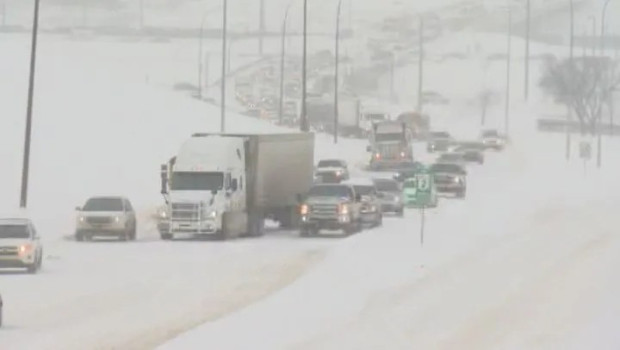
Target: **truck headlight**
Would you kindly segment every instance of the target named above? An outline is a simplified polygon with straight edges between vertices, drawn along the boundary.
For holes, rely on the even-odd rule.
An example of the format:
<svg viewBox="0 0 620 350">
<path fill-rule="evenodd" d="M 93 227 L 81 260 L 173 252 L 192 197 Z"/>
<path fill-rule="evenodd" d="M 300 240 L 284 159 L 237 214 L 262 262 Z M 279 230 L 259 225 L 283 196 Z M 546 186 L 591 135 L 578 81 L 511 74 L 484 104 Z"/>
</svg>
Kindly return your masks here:
<svg viewBox="0 0 620 350">
<path fill-rule="evenodd" d="M 209 211 L 208 217 L 212 219 L 215 219 L 217 216 L 217 212 L 218 211 L 214 210 L 210 212 Z"/>
<path fill-rule="evenodd" d="M 114 220 L 115 220 L 116 223 L 119 223 L 121 220 L 119 216 L 116 216 Z"/>
<path fill-rule="evenodd" d="M 79 216 L 78 219 L 79 222 L 82 223 L 86 220 L 85 219 L 83 216 Z"/>
<path fill-rule="evenodd" d="M 309 206 L 307 204 L 303 204 L 300 209 L 300 214 L 303 215 L 307 215 L 309 211 Z"/>
</svg>

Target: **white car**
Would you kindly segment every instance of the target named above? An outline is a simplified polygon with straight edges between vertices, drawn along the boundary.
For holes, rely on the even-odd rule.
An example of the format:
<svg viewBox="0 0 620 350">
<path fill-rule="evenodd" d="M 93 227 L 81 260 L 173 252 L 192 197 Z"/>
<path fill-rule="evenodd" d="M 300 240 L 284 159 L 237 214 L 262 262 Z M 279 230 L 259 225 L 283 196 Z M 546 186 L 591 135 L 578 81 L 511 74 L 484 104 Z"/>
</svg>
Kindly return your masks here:
<svg viewBox="0 0 620 350">
<path fill-rule="evenodd" d="M 30 273 L 35 273 L 42 267 L 43 251 L 42 244 L 33 223 L 28 218 L 7 218 L 5 219 L 0 219 L 0 268 L 25 268 Z"/>
<path fill-rule="evenodd" d="M 500 135 L 498 131 L 494 130 L 484 130 L 481 134 L 481 138 L 482 142 L 487 149 L 503 150 L 506 144 L 506 139 L 504 136 Z"/>
<path fill-rule="evenodd" d="M 316 167 L 315 172 L 315 177 L 322 182 L 338 182 L 348 180 L 350 176 L 347 163 L 343 160 L 335 159 L 325 159 L 319 161 Z"/>
</svg>

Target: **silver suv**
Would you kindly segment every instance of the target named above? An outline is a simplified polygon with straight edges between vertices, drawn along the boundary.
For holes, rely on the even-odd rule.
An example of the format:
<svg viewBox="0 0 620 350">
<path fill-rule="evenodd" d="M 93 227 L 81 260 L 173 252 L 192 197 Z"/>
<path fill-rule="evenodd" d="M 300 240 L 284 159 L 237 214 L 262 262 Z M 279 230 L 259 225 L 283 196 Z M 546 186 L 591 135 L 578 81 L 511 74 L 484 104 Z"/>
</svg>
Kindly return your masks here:
<svg viewBox="0 0 620 350">
<path fill-rule="evenodd" d="M 121 240 L 136 240 L 137 221 L 135 212 L 129 200 L 123 197 L 91 197 L 82 208 L 76 208 L 78 213 L 77 217 L 75 237 L 77 241 L 90 240 L 94 237 L 117 237 Z"/>
<path fill-rule="evenodd" d="M 24 218 L 10 218 L 6 219 L 0 219 L 0 268 L 26 268 L 29 273 L 35 273 L 41 268 L 43 256 L 43 250 L 41 241 L 31 220 Z"/>
</svg>

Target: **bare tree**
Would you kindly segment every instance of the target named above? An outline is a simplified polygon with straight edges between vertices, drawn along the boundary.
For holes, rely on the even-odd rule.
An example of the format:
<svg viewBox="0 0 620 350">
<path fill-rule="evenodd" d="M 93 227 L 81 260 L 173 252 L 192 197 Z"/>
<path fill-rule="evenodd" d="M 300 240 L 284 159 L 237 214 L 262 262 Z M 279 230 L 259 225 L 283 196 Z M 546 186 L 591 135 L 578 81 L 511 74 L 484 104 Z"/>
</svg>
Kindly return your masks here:
<svg viewBox="0 0 620 350">
<path fill-rule="evenodd" d="M 588 134 L 595 136 L 600 130 L 603 108 L 609 104 L 611 94 L 620 84 L 620 76 L 616 62 L 606 57 L 584 57 L 582 58 L 574 58 L 572 62 L 568 60 L 559 60 L 555 58 L 548 59 L 540 83 L 541 88 L 549 94 L 558 102 L 566 105 L 573 111 L 579 122 L 582 135 Z"/>
</svg>

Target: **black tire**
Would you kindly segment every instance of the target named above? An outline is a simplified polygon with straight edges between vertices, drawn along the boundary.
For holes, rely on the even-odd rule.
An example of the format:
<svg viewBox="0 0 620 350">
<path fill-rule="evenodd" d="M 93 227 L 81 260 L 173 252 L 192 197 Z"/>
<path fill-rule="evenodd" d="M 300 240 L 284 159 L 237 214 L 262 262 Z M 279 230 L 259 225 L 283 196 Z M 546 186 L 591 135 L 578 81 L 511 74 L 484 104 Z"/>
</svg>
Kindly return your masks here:
<svg viewBox="0 0 620 350">
<path fill-rule="evenodd" d="M 399 217 L 404 217 L 404 208 L 402 208 L 397 211 L 396 212 L 396 216 Z"/>
<path fill-rule="evenodd" d="M 381 227 L 383 224 L 383 215 L 380 215 L 376 223 L 375 227 Z"/>
<path fill-rule="evenodd" d="M 75 240 L 79 242 L 83 242 L 85 238 L 83 232 L 77 231 L 75 234 Z"/>
<path fill-rule="evenodd" d="M 462 190 L 458 192 L 457 195 L 458 198 L 462 199 L 466 197 L 466 190 Z"/>
<path fill-rule="evenodd" d="M 138 225 L 134 224 L 131 231 L 130 235 L 130 239 L 133 241 L 135 241 L 137 238 L 137 226 Z"/>
<path fill-rule="evenodd" d="M 311 234 L 311 230 L 308 228 L 301 228 L 299 231 L 300 238 L 301 237 L 309 237 Z"/>
<path fill-rule="evenodd" d="M 30 274 L 36 274 L 38 270 L 37 266 L 38 264 L 38 262 L 36 260 L 35 262 L 27 267 L 27 272 Z"/>
<path fill-rule="evenodd" d="M 162 240 L 172 240 L 172 235 L 168 233 L 160 233 L 160 236 Z"/>
</svg>

